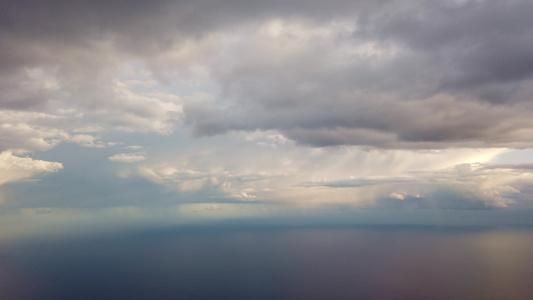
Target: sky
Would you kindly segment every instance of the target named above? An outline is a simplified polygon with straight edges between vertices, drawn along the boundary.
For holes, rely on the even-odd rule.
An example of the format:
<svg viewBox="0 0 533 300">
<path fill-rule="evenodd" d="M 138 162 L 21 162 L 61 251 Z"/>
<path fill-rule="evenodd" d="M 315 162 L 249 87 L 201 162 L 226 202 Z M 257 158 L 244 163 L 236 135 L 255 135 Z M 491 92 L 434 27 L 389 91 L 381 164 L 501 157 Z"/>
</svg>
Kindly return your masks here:
<svg viewBox="0 0 533 300">
<path fill-rule="evenodd" d="M 114 224 L 124 219 L 147 223 L 162 219 L 188 223 L 224 219 L 290 218 L 304 214 L 337 219 L 336 211 L 350 212 L 366 220 L 374 213 L 379 223 L 391 219 L 390 211 L 418 211 L 422 220 L 430 209 L 452 224 L 461 211 L 500 211 L 502 222 L 516 222 L 510 210 L 522 216 L 533 208 L 533 101 L 533 2 L 526 0 L 464 0 L 258 1 L 254 0 L 52 1 L 5 0 L 0 3 L 0 223 L 0 236 L 15 236 L 66 224 Z"/>
</svg>

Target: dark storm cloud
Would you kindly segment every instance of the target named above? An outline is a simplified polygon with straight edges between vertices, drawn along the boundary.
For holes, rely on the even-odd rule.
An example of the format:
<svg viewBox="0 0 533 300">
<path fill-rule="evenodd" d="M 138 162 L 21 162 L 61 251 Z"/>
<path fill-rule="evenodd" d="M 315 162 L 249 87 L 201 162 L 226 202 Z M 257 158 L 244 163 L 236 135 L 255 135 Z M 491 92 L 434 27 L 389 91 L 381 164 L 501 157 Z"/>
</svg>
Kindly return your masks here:
<svg viewBox="0 0 533 300">
<path fill-rule="evenodd" d="M 178 51 L 201 54 L 183 58 L 188 63 L 201 65 L 207 74 L 205 86 L 214 85 L 220 93 L 211 95 L 214 100 L 205 102 L 191 101 L 184 103 L 184 123 L 198 136 L 222 134 L 234 130 L 278 130 L 298 143 L 315 146 L 362 145 L 385 148 L 508 147 L 526 147 L 530 144 L 528 132 L 533 126 L 530 116 L 533 108 L 527 101 L 533 96 L 533 56 L 529 50 L 533 45 L 533 4 L 527 1 L 329 1 L 160 1 L 136 1 L 6 1 L 0 5 L 0 78 L 4 82 L 0 87 L 0 108 L 11 110 L 44 110 L 53 99 L 75 104 L 84 110 L 116 109 L 112 84 L 119 69 L 128 61 L 141 61 L 159 78 L 170 72 L 185 72 L 184 67 L 164 55 Z M 202 52 L 199 45 L 206 40 L 213 50 Z M 45 74 L 40 77 L 31 73 L 35 67 Z M 45 83 L 47 76 L 56 81 L 56 85 Z M 169 132 L 168 126 L 154 131 Z"/>
<path fill-rule="evenodd" d="M 461 5 L 443 1 L 398 2 L 380 5 L 357 19 L 356 28 L 350 32 L 335 31 L 331 37 L 315 36 L 293 42 L 307 44 L 293 54 L 283 52 L 283 47 L 255 56 L 242 52 L 233 69 L 217 70 L 227 102 L 223 108 L 214 105 L 195 110 L 185 104 L 186 118 L 199 135 L 218 134 L 230 130 L 278 129 L 297 142 L 315 146 L 348 145 L 366 145 L 389 148 L 496 147 L 527 147 L 529 138 L 524 128 L 531 128 L 533 124 L 529 117 L 532 107 L 528 102 L 532 95 L 533 57 L 529 50 L 533 39 L 531 3 L 523 1 L 501 2 L 492 1 L 472 2 Z M 370 43 L 390 55 L 346 55 L 344 60 L 337 60 L 336 46 L 354 47 L 346 51 L 358 51 L 356 47 L 364 47 Z M 289 38 L 280 42 L 291 43 Z M 331 47 L 323 45 L 329 42 Z"/>
<path fill-rule="evenodd" d="M 417 10 L 411 10 L 395 16 L 388 14 L 380 17 L 377 26 L 366 26 L 372 28 L 363 33 L 368 36 L 376 35 L 402 43 L 414 49 L 445 63 L 452 63 L 448 71 L 449 78 L 445 77 L 442 86 L 454 87 L 459 89 L 467 87 L 495 83 L 513 82 L 531 77 L 533 70 L 533 58 L 528 49 L 532 47 L 533 21 L 530 14 L 533 9 L 533 3 L 526 1 L 472 1 L 460 6 L 447 5 L 441 1 L 422 4 Z"/>
<path fill-rule="evenodd" d="M 280 1 L 195 1 L 189 0 L 173 1 L 169 0 L 143 1 L 124 1 L 120 0 L 104 1 L 68 1 L 56 0 L 43 2 L 23 1 L 4 1 L 0 6 L 0 14 L 3 50 L 1 62 L 4 69 L 11 66 L 16 67 L 26 63 L 41 63 L 43 58 L 36 56 L 39 46 L 55 44 L 64 47 L 88 47 L 93 40 L 115 38 L 121 50 L 137 53 L 160 51 L 179 41 L 179 33 L 183 35 L 202 35 L 215 28 L 238 25 L 244 21 L 260 21 L 265 18 L 303 15 L 318 19 L 330 19 L 332 15 L 343 14 L 343 8 L 361 6 L 334 0 L 330 6 L 318 1 L 292 1 L 288 3 Z M 16 43 L 28 45 L 22 50 Z"/>
</svg>

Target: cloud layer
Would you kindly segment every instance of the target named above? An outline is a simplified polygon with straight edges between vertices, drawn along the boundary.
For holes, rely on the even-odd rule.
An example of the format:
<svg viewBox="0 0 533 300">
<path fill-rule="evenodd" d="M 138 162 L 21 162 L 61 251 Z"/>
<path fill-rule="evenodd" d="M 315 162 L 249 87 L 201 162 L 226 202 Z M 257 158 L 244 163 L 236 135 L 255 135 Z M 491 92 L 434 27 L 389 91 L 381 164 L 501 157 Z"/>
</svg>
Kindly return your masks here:
<svg viewBox="0 0 533 300">
<path fill-rule="evenodd" d="M 106 157 L 97 164 L 78 166 L 77 172 L 109 172 L 122 179 L 140 178 L 176 192 L 176 201 L 216 202 L 247 201 L 313 205 L 317 204 L 439 208 L 484 208 L 505 207 L 516 201 L 530 201 L 528 165 L 486 164 L 504 150 L 531 148 L 533 79 L 533 3 L 527 0 L 477 1 L 418 0 L 414 1 L 214 1 L 50 1 L 43 3 L 21 0 L 0 3 L 0 166 L 0 183 L 14 182 L 62 169 L 62 145 L 71 144 L 93 149 L 93 157 Z M 52 153 L 42 159 L 22 156 Z"/>
<path fill-rule="evenodd" d="M 213 9 L 204 1 L 156 2 L 127 4 L 118 1 L 92 3 L 55 1 L 46 6 L 23 1 L 4 3 L 2 11 L 2 64 L 1 108 L 20 111 L 48 110 L 59 106 L 82 111 L 81 122 L 104 123 L 119 130 L 167 133 L 172 131 L 181 113 L 181 105 L 158 96 L 135 93 L 130 87 L 116 80 L 116 76 L 128 74 L 125 65 L 139 61 L 159 79 L 179 85 L 192 85 L 209 96 L 184 102 L 184 122 L 199 136 L 220 134 L 233 130 L 278 130 L 299 143 L 313 146 L 362 145 L 384 148 L 511 147 L 527 147 L 530 143 L 527 132 L 532 128 L 530 98 L 532 94 L 533 59 L 529 51 L 533 34 L 530 13 L 533 9 L 530 1 L 360 1 L 349 4 L 340 1 L 326 4 L 308 1 L 259 3 L 218 2 Z M 57 23 L 55 17 L 68 16 Z"/>
</svg>

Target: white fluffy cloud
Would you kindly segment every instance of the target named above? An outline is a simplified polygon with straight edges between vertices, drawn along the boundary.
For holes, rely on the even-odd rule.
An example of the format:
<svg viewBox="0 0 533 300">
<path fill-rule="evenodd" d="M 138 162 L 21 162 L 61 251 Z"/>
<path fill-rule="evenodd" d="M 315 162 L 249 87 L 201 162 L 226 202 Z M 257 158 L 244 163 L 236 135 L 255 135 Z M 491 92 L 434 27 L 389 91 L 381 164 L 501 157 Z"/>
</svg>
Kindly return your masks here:
<svg viewBox="0 0 533 300">
<path fill-rule="evenodd" d="M 21 157 L 13 155 L 10 151 L 5 151 L 0 153 L 0 185 L 7 183 L 31 178 L 37 175 L 42 174 L 56 172 L 63 168 L 62 164 L 57 162 L 52 162 L 37 160 L 27 157 Z"/>
<path fill-rule="evenodd" d="M 0 110 L 0 150 L 4 151 L 9 149 L 30 151 L 35 150 L 48 150 L 56 145 L 63 139 L 67 138 L 67 133 L 58 126 L 64 120 L 62 117 L 44 113 L 17 111 L 4 111 Z"/>
</svg>

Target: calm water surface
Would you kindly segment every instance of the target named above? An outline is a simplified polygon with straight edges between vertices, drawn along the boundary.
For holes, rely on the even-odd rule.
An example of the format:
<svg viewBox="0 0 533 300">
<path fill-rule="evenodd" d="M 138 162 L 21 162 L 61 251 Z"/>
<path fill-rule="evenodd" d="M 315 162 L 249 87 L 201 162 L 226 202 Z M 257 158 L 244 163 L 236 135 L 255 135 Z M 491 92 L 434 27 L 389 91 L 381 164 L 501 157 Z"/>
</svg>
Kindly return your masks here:
<svg viewBox="0 0 533 300">
<path fill-rule="evenodd" d="M 533 230 L 511 229 L 472 229 L 466 230 L 426 227 L 374 227 L 317 229 L 313 228 L 215 228 L 199 226 L 157 229 L 101 236 L 67 237 L 0 244 L 0 299 L 532 299 L 533 291 Z"/>
</svg>

